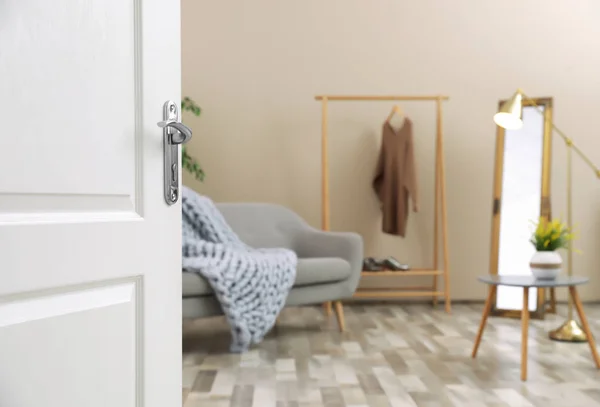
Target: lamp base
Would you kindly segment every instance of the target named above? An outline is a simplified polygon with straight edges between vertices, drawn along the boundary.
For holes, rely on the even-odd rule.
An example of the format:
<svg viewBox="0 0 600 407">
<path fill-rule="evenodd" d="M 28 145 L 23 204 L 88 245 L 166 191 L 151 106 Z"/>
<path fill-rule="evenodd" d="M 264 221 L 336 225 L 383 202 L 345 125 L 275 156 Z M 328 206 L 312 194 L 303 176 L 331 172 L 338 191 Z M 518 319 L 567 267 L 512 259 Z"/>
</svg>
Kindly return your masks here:
<svg viewBox="0 0 600 407">
<path fill-rule="evenodd" d="M 549 338 L 556 341 L 571 342 L 587 342 L 587 337 L 585 333 L 577 321 L 572 319 L 566 321 L 558 328 L 554 330 L 549 332 Z"/>
</svg>

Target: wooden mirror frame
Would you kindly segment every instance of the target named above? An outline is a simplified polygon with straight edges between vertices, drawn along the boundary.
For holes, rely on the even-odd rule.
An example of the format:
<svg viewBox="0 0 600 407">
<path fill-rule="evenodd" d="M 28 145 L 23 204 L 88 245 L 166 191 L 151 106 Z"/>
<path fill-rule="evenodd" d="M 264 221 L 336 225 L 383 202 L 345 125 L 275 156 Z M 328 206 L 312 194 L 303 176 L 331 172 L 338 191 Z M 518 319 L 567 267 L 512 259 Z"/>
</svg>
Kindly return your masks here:
<svg viewBox="0 0 600 407">
<path fill-rule="evenodd" d="M 522 107 L 540 106 L 544 109 L 542 168 L 540 213 L 543 217 L 551 218 L 550 188 L 552 144 L 552 120 L 553 108 L 552 97 L 524 99 Z M 504 161 L 505 129 L 497 125 L 495 161 L 493 203 L 490 267 L 490 274 L 498 275 L 499 253 L 501 208 L 503 173 Z M 546 289 L 538 288 L 536 309 L 530 312 L 530 318 L 543 319 L 546 312 L 556 313 L 554 290 L 550 291 L 551 306 L 546 309 Z M 492 300 L 491 315 L 515 318 L 520 318 L 522 311 L 518 310 L 500 309 L 496 307 L 497 299 L 495 294 Z M 501 100 L 498 104 L 499 108 L 506 100 Z"/>
</svg>

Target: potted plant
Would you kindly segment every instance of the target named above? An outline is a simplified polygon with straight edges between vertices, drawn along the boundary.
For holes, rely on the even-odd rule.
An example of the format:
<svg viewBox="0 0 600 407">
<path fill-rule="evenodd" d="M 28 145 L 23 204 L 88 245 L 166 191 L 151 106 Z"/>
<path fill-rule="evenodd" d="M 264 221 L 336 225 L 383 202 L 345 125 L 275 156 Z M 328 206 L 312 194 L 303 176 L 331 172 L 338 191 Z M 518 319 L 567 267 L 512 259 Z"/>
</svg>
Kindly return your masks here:
<svg viewBox="0 0 600 407">
<path fill-rule="evenodd" d="M 182 160 L 182 169 L 187 171 L 194 176 L 195 179 L 201 182 L 204 180 L 205 174 L 202 168 L 196 159 L 189 155 L 185 145 L 183 145 L 181 150 Z M 184 97 L 181 103 L 181 110 L 190 112 L 196 116 L 199 117 L 201 113 L 201 108 L 197 104 L 197 103 L 188 97 Z"/>
<path fill-rule="evenodd" d="M 531 242 L 536 250 L 530 262 L 531 272 L 536 279 L 555 279 L 561 271 L 562 265 L 562 257 L 556 250 L 563 248 L 568 248 L 570 243 L 574 238 L 572 231 L 563 223 L 559 219 L 551 220 L 541 216 L 532 235 Z"/>
</svg>

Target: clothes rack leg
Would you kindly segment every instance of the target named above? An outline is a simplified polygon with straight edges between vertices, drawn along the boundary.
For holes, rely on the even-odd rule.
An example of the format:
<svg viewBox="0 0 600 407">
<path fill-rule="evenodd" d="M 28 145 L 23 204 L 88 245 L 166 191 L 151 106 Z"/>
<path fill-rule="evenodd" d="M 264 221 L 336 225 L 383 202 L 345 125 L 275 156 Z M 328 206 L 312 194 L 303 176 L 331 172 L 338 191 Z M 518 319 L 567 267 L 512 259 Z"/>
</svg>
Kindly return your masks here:
<svg viewBox="0 0 600 407">
<path fill-rule="evenodd" d="M 444 278 L 445 308 L 446 312 L 450 314 L 451 312 L 450 288 L 449 273 L 449 256 L 448 241 L 447 218 L 446 185 L 445 178 L 444 149 L 442 123 L 443 118 L 442 109 L 442 100 L 440 97 L 437 101 L 437 132 L 439 139 L 438 147 L 439 159 L 440 188 L 441 208 L 442 234 L 442 240 L 444 264 L 444 268 L 443 272 Z"/>
<path fill-rule="evenodd" d="M 325 96 L 322 100 L 322 117 L 321 130 L 322 134 L 321 141 L 321 145 L 322 177 L 321 184 L 322 190 L 321 196 L 322 198 L 322 230 L 326 231 L 330 230 L 330 204 L 329 197 L 328 148 L 328 98 Z M 323 304 L 325 315 L 329 318 L 332 312 L 332 302 L 328 302 Z"/>
<path fill-rule="evenodd" d="M 440 147 L 440 134 L 439 129 L 436 131 L 434 177 L 434 233 L 433 256 L 433 270 L 439 270 L 439 233 L 440 191 L 440 167 L 439 163 Z M 433 276 L 432 292 L 438 292 L 438 276 L 437 274 Z M 438 296 L 434 295 L 432 303 L 434 307 L 438 305 Z"/>
</svg>

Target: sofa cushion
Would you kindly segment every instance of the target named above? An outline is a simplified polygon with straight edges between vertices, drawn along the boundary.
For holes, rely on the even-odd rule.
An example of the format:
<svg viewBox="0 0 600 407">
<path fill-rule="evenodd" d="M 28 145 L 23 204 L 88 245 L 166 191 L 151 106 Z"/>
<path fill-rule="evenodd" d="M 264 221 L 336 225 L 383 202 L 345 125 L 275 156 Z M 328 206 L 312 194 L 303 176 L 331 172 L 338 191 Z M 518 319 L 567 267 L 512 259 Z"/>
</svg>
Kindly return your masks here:
<svg viewBox="0 0 600 407">
<path fill-rule="evenodd" d="M 344 280 L 350 277 L 351 271 L 350 263 L 340 258 L 303 258 L 298 260 L 298 265 L 294 287 L 306 286 L 330 283 Z M 213 291 L 209 283 L 197 273 L 183 271 L 182 284 L 183 297 L 187 297 L 212 295 Z"/>
<path fill-rule="evenodd" d="M 184 271 L 182 277 L 182 293 L 183 297 L 202 296 L 207 295 L 211 295 L 213 291 L 210 285 L 207 280 L 206 280 L 197 273 Z"/>
</svg>

